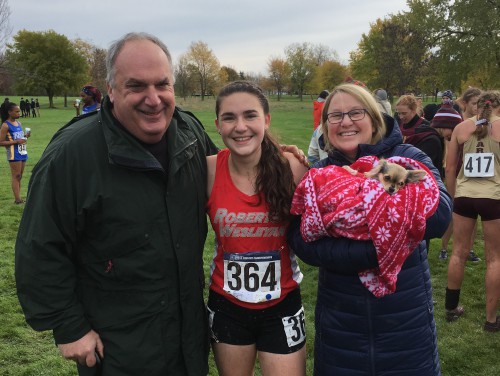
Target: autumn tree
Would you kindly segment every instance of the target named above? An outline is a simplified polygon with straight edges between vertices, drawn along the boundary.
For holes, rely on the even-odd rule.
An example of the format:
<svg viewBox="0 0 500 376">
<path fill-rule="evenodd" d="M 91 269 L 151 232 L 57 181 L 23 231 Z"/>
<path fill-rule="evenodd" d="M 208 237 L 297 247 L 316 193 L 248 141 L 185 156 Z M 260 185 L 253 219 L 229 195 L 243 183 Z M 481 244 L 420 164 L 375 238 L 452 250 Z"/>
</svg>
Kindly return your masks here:
<svg viewBox="0 0 500 376">
<path fill-rule="evenodd" d="M 94 47 L 92 44 L 80 38 L 76 38 L 75 40 L 71 41 L 76 51 L 83 57 L 84 57 L 89 64 L 92 58 L 92 51 Z"/>
<path fill-rule="evenodd" d="M 88 78 L 87 74 L 88 68 L 85 58 L 78 52 L 68 38 L 52 30 L 41 32 L 33 32 L 21 29 L 14 37 L 14 43 L 7 45 L 6 56 L 9 68 L 16 78 L 16 86 L 26 91 L 35 91 L 40 88 L 44 88 L 49 99 L 49 107 L 53 108 L 53 96 L 62 93 L 79 88 Z"/>
<path fill-rule="evenodd" d="M 455 90 L 466 87 L 468 82 L 481 82 L 482 88 L 500 87 L 500 2 L 496 0 L 452 0 L 433 1 L 413 0 L 408 2 L 409 10 L 407 14 L 414 28 L 420 28 L 426 32 L 432 40 L 433 46 L 433 54 L 438 63 L 434 65 L 438 71 L 441 82 L 441 88 L 449 88 Z"/>
<path fill-rule="evenodd" d="M 247 73 L 245 76 L 245 80 L 247 80 L 253 82 L 262 88 L 266 87 L 266 85 L 268 81 L 267 77 L 264 74 L 260 73 Z"/>
<path fill-rule="evenodd" d="M 371 27 L 368 34 L 363 34 L 356 51 L 351 52 L 351 62 L 350 66 L 353 77 L 363 81 L 371 88 L 381 87 L 393 93 L 401 94 L 407 91 L 418 91 L 417 79 L 421 74 L 429 55 L 430 47 L 425 34 L 421 30 L 413 28 L 409 23 L 405 15 L 398 15 L 382 20 L 378 19 Z"/>
<path fill-rule="evenodd" d="M 238 72 L 233 68 L 228 66 L 222 66 L 221 69 L 226 78 L 224 82 L 223 83 L 231 82 L 235 81 L 240 80 L 240 76 Z"/>
<path fill-rule="evenodd" d="M 103 94 L 107 91 L 106 79 L 107 73 L 106 64 L 106 60 L 107 50 L 102 48 L 94 47 L 92 54 L 92 58 L 90 62 L 90 77 L 93 85 L 99 88 Z"/>
<path fill-rule="evenodd" d="M 348 68 L 344 65 L 337 61 L 333 60 L 329 60 L 322 63 L 317 69 L 314 81 L 315 88 L 315 92 L 319 93 L 323 90 L 327 90 L 330 91 L 336 86 L 343 82 L 348 75 Z"/>
<path fill-rule="evenodd" d="M 234 78 L 238 76 L 237 72 L 234 69 L 226 67 L 221 67 L 218 76 L 216 80 L 214 80 L 211 90 L 212 94 L 215 96 L 222 88 L 225 85 L 229 82 L 235 80 L 230 80 L 230 76 Z"/>
<path fill-rule="evenodd" d="M 309 43 L 305 42 L 301 44 L 297 43 L 292 44 L 285 48 L 285 52 L 286 60 L 290 68 L 290 79 L 294 90 L 296 90 L 301 101 L 302 101 L 306 86 L 313 76 L 317 67 L 313 52 L 313 46 Z"/>
<path fill-rule="evenodd" d="M 269 86 L 274 89 L 277 93 L 277 100 L 280 101 L 284 89 L 290 80 L 290 67 L 286 61 L 282 58 L 274 57 L 269 60 L 268 62 L 269 82 Z"/>
<path fill-rule="evenodd" d="M 188 58 L 185 53 L 179 57 L 178 62 L 175 66 L 174 77 L 175 75 L 175 86 L 174 84 L 176 95 L 177 95 L 185 99 L 195 91 L 197 86 L 197 82 L 194 77 L 196 73 L 195 71 L 195 67 L 190 65 Z"/>
<path fill-rule="evenodd" d="M 186 56 L 189 66 L 191 66 L 195 73 L 202 101 L 206 95 L 212 91 L 219 77 L 220 71 L 220 64 L 217 58 L 211 49 L 202 41 L 198 41 L 191 44 Z"/>
<path fill-rule="evenodd" d="M 311 50 L 316 66 L 316 68 L 313 75 L 306 86 L 307 90 L 312 94 L 319 94 L 321 91 L 326 89 L 330 90 L 343 81 L 346 76 L 348 76 L 347 67 L 340 63 L 340 59 L 336 51 L 327 46 L 320 44 L 316 45 L 312 45 Z"/>
<path fill-rule="evenodd" d="M 394 93 L 400 94 L 409 91 L 435 92 L 436 88 L 458 91 L 470 85 L 475 85 L 484 89 L 500 87 L 500 2 L 496 0 L 408 0 L 409 11 L 396 14 L 372 24 L 369 33 L 363 35 L 357 49 L 351 53 L 351 68 L 353 77 L 366 81 L 369 87 L 382 87 Z"/>
<path fill-rule="evenodd" d="M 312 51 L 312 54 L 315 61 L 316 66 L 318 66 L 318 67 L 322 65 L 326 62 L 336 60 L 334 61 L 339 61 L 339 57 L 337 53 L 332 49 L 326 45 L 318 44 L 319 45 L 314 45 L 311 47 Z"/>
<path fill-rule="evenodd" d="M 87 83 L 97 87 L 102 93 L 106 93 L 106 66 L 105 62 L 107 51 L 79 38 L 77 38 L 72 42 L 77 50 L 85 59 L 87 63 L 88 69 L 87 73 L 89 78 Z"/>
<path fill-rule="evenodd" d="M 8 69 L 6 69 L 6 59 L 5 54 L 4 52 L 0 52 L 0 93 L 8 94 L 11 92 L 10 90 L 13 85 L 13 77 L 10 73 Z"/>
</svg>

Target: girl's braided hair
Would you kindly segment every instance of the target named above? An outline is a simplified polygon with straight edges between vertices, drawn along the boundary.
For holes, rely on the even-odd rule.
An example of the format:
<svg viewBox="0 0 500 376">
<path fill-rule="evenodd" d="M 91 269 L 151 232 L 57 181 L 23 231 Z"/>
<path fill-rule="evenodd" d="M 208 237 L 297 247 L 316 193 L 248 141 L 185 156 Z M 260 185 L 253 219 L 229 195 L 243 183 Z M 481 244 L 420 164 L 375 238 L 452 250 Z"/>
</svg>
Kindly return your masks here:
<svg viewBox="0 0 500 376">
<path fill-rule="evenodd" d="M 486 91 L 479 97 L 477 107 L 478 105 L 478 112 L 476 124 L 476 128 L 475 133 L 478 139 L 481 139 L 487 136 L 490 126 L 490 122 L 492 111 L 500 106 L 500 91 L 495 90 L 493 91 Z"/>
</svg>

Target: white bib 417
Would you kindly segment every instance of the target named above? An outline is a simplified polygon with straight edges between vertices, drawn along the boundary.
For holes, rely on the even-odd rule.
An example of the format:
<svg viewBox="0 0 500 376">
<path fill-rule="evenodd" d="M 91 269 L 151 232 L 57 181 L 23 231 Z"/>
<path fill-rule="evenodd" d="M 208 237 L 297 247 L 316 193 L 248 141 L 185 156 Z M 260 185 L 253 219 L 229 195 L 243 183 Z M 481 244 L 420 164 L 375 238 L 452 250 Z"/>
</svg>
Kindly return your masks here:
<svg viewBox="0 0 500 376">
<path fill-rule="evenodd" d="M 464 157 L 463 167 L 464 169 L 464 175 L 467 177 L 494 177 L 494 153 L 466 153 Z"/>
</svg>

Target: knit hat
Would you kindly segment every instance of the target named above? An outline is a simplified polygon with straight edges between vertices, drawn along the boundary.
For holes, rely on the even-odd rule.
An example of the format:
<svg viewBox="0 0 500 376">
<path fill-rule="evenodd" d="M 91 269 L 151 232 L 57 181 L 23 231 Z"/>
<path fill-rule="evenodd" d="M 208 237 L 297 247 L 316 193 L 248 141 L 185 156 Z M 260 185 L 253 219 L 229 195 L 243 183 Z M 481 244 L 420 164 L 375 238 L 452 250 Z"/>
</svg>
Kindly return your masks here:
<svg viewBox="0 0 500 376">
<path fill-rule="evenodd" d="M 434 116 L 431 122 L 430 126 L 434 128 L 443 128 L 454 129 L 456 125 L 458 125 L 463 120 L 461 115 L 449 104 L 446 103 L 441 106 Z"/>
<path fill-rule="evenodd" d="M 377 89 L 375 93 L 376 97 L 378 97 L 378 99 L 385 101 L 388 97 L 387 92 L 383 89 Z"/>
<path fill-rule="evenodd" d="M 319 94 L 318 99 L 322 98 L 321 99 L 325 100 L 328 96 L 330 94 L 329 91 L 325 90 L 324 90 Z"/>
<path fill-rule="evenodd" d="M 451 90 L 446 90 L 442 93 L 442 97 L 448 97 L 449 99 L 453 99 L 453 94 Z"/>
</svg>

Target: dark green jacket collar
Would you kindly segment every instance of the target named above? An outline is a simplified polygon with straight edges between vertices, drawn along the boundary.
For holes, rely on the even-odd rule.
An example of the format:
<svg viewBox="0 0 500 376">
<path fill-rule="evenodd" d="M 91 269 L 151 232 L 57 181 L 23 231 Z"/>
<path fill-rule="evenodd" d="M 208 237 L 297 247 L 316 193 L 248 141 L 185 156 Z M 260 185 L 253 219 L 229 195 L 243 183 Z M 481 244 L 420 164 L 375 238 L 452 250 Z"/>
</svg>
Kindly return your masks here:
<svg viewBox="0 0 500 376">
<path fill-rule="evenodd" d="M 102 125 L 104 136 L 108 149 L 110 163 L 134 169 L 157 170 L 163 170 L 161 165 L 158 161 L 150 152 L 145 149 L 139 141 L 124 128 L 112 114 L 112 105 L 107 95 L 103 102 L 101 109 L 98 114 L 98 121 Z M 170 171 L 174 173 L 185 161 L 185 157 L 189 157 L 191 153 L 185 150 L 197 142 L 197 138 L 182 116 L 177 106 L 167 130 L 167 147 L 170 163 Z"/>
</svg>

